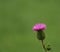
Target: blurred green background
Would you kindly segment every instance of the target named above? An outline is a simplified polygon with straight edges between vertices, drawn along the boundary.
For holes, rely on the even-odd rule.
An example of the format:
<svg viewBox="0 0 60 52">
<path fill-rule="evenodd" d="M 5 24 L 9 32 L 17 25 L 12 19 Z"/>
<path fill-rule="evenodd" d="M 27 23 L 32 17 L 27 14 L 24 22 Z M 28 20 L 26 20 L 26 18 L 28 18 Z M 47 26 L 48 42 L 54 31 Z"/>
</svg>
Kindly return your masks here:
<svg viewBox="0 0 60 52">
<path fill-rule="evenodd" d="M 50 44 L 52 48 L 51 52 L 59 52 L 60 50 L 60 0 L 0 0 L 0 52 L 43 52 L 42 46 L 40 41 L 38 41 L 36 37 L 36 33 L 32 31 L 32 28 L 34 24 L 39 23 L 41 22 L 46 24 L 47 26 L 47 28 L 45 32 L 46 34 L 46 44 Z"/>
</svg>

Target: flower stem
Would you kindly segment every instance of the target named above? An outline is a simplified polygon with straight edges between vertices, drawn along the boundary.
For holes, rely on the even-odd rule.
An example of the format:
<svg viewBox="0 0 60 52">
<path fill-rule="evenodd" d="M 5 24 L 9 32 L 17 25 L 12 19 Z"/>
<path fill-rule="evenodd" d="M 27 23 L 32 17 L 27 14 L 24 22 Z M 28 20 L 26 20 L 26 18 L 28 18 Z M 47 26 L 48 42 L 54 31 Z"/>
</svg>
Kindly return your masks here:
<svg viewBox="0 0 60 52">
<path fill-rule="evenodd" d="M 47 50 L 43 40 L 41 40 L 43 48 L 44 48 L 45 52 L 47 52 Z"/>
</svg>

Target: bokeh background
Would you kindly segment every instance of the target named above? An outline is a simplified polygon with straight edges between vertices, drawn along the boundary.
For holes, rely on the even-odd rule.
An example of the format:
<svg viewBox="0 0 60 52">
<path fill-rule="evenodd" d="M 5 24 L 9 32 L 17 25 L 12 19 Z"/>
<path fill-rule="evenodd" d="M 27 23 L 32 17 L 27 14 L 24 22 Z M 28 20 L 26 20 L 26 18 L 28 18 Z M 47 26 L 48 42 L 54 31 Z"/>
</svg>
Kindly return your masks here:
<svg viewBox="0 0 60 52">
<path fill-rule="evenodd" d="M 0 52 L 43 52 L 42 46 L 40 41 L 37 40 L 36 36 L 36 32 L 32 31 L 32 28 L 34 24 L 39 23 L 45 23 L 47 25 L 47 29 L 45 30 L 46 36 L 46 40 L 45 38 L 46 42 L 46 45 L 50 44 L 52 48 L 51 52 L 59 52 L 60 50 L 60 0 L 0 0 Z"/>
</svg>

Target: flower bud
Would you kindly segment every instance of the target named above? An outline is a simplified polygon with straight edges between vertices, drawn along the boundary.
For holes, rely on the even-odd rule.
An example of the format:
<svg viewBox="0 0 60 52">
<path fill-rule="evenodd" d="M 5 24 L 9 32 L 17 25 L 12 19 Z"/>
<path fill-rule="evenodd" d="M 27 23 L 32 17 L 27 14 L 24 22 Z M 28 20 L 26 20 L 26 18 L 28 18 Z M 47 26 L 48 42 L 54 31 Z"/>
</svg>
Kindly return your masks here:
<svg viewBox="0 0 60 52">
<path fill-rule="evenodd" d="M 50 45 L 48 45 L 47 48 L 48 51 L 52 50 L 51 49 Z"/>
<path fill-rule="evenodd" d="M 45 34 L 42 30 L 38 30 L 40 31 L 37 31 L 37 36 L 38 40 L 44 40 L 45 38 Z"/>
</svg>

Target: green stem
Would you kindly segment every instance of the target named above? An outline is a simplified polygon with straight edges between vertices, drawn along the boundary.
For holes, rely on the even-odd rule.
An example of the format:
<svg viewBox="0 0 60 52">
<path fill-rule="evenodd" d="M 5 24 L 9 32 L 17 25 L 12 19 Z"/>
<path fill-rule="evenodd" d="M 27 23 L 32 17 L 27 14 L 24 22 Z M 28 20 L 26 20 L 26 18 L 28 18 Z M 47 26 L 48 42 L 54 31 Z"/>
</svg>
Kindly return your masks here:
<svg viewBox="0 0 60 52">
<path fill-rule="evenodd" d="M 47 50 L 43 40 L 41 40 L 43 48 L 44 48 L 45 52 L 47 52 Z"/>
</svg>

